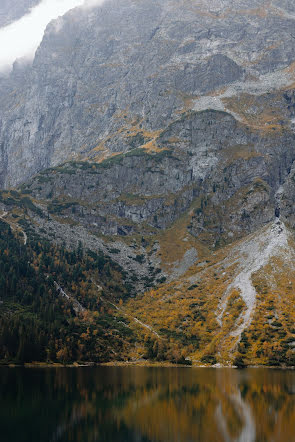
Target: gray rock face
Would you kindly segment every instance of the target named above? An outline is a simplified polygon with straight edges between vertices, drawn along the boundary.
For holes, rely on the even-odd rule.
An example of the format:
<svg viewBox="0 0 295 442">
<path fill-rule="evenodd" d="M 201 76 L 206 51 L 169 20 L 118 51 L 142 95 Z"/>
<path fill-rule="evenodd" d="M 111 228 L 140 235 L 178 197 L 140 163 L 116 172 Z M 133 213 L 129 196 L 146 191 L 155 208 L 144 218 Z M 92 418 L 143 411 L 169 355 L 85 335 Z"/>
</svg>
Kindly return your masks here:
<svg viewBox="0 0 295 442">
<path fill-rule="evenodd" d="M 32 7 L 37 5 L 42 0 L 1 0 L 0 9 L 0 27 L 3 27 L 20 18 L 29 11 Z"/>
<path fill-rule="evenodd" d="M 70 163 L 44 172 L 22 187 L 23 191 L 46 203 L 49 214 L 56 215 L 85 228 L 92 233 L 115 236 L 152 235 L 167 228 L 194 204 L 194 211 L 188 228 L 191 234 L 202 240 L 205 232 L 208 245 L 217 245 L 220 241 L 229 242 L 255 230 L 273 219 L 278 201 L 277 194 L 282 185 L 290 182 L 290 173 L 295 157 L 295 134 L 291 131 L 272 133 L 272 137 L 248 130 L 247 126 L 236 122 L 233 117 L 223 112 L 208 111 L 199 113 L 190 113 L 170 125 L 158 141 L 167 147 L 157 153 L 151 154 L 139 149 L 114 157 L 99 164 L 83 163 Z M 292 214 L 282 208 L 282 216 L 289 218 Z M 177 133 L 178 141 L 171 144 L 169 140 L 174 140 Z"/>
<path fill-rule="evenodd" d="M 175 83 L 179 89 L 183 92 L 191 94 L 195 94 L 197 91 L 203 94 L 225 85 L 234 82 L 243 78 L 245 71 L 241 67 L 228 57 L 221 54 L 216 54 L 209 58 L 208 62 L 203 61 L 196 65 L 185 63 L 182 71 L 177 72 L 175 79 Z"/>
<path fill-rule="evenodd" d="M 236 121 L 234 117 L 226 113 L 211 111 L 189 112 L 171 124 L 158 137 L 159 152 L 149 152 L 141 148 L 107 159 L 101 163 L 77 162 L 72 161 L 43 171 L 20 187 L 20 192 L 13 191 L 0 193 L 1 212 L 9 216 L 12 223 L 21 222 L 30 240 L 36 232 L 54 242 L 65 243 L 68 248 L 76 248 L 81 240 L 84 248 L 97 252 L 101 250 L 124 268 L 128 281 L 137 290 L 143 291 L 168 279 L 177 278 L 188 269 L 198 257 L 198 249 L 192 247 L 194 237 L 208 248 L 213 249 L 232 242 L 256 230 L 277 217 L 277 210 L 280 206 L 280 216 L 293 227 L 295 222 L 294 193 L 295 135 L 291 129 L 266 131 L 250 130 L 247 125 Z M 172 262 L 168 271 L 161 259 L 161 239 L 169 227 L 183 218 L 185 231 L 183 238 L 187 245 L 183 257 Z M 177 226 L 174 235 L 183 235 Z"/>
<path fill-rule="evenodd" d="M 262 0 L 224 1 L 201 2 L 173 0 L 107 0 L 101 7 L 74 10 L 50 24 L 31 67 L 16 66 L 10 78 L 0 78 L 0 154 L 1 158 L 0 187 L 14 186 L 26 180 L 39 171 L 72 159 L 98 160 L 114 152 L 125 152 L 152 140 L 171 123 L 179 119 L 179 114 L 196 107 L 201 96 L 215 101 L 227 111 L 227 102 L 218 103 L 220 91 L 227 90 L 227 96 L 231 94 L 232 86 L 238 84 L 243 89 L 250 82 L 265 92 L 292 84 L 292 70 L 285 71 L 295 58 L 295 41 L 292 36 L 294 7 L 290 1 L 280 2 L 273 1 L 267 8 Z M 289 127 L 291 118 L 282 123 Z M 254 121 L 256 110 L 251 109 Z"/>
</svg>

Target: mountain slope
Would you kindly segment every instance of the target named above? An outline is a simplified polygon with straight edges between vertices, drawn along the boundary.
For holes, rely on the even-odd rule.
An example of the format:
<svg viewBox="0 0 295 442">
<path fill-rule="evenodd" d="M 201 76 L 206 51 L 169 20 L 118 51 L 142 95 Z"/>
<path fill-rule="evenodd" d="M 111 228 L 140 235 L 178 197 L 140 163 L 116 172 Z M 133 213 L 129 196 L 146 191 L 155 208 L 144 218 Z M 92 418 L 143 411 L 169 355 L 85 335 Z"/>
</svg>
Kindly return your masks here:
<svg viewBox="0 0 295 442">
<path fill-rule="evenodd" d="M 135 337 L 135 347 L 131 346 L 126 354 L 133 358 L 139 358 L 146 353 L 151 357 L 179 360 L 184 356 L 198 363 L 232 363 L 235 359 L 243 363 L 282 364 L 293 364 L 293 331 L 294 295 L 292 278 L 294 250 L 293 216 L 292 203 L 294 176 L 292 148 L 288 159 L 286 146 L 275 152 L 264 150 L 264 155 L 252 149 L 249 154 L 237 146 L 237 156 L 224 144 L 216 159 L 215 166 L 203 181 L 193 170 L 194 159 L 191 149 L 195 146 L 188 143 L 185 148 L 163 149 L 158 152 L 136 150 L 100 163 L 72 162 L 45 171 L 23 186 L 19 191 L 7 191 L 2 193 L 1 201 L 2 217 L 16 232 L 22 230 L 23 241 L 29 240 L 37 234 L 59 246 L 63 244 L 74 251 L 81 243 L 84 249 L 97 253 L 101 251 L 124 269 L 124 279 L 131 288 L 122 307 L 112 301 L 109 305 L 117 313 L 127 318 Z M 195 115 L 203 121 L 210 122 L 208 113 Z M 226 169 L 224 159 L 231 152 L 229 165 Z M 233 118 L 220 114 L 228 124 Z M 280 357 L 274 354 L 279 347 Z"/>
<path fill-rule="evenodd" d="M 294 26 L 295 10 L 292 1 L 211 1 L 169 0 L 159 1 L 107 0 L 101 7 L 73 10 L 49 25 L 32 66 L 16 65 L 10 77 L 0 79 L 0 134 L 1 170 L 0 216 L 12 249 L 2 256 L 4 261 L 15 255 L 18 245 L 45 288 L 47 300 L 36 312 L 33 307 L 40 304 L 40 294 L 26 274 L 22 284 L 31 295 L 29 308 L 23 313 L 23 300 L 18 295 L 17 319 L 23 326 L 27 314 L 44 318 L 44 329 L 49 329 L 48 312 L 57 290 L 69 308 L 59 306 L 59 321 L 75 325 L 68 335 L 59 324 L 55 330 L 56 336 L 68 337 L 76 349 L 56 346 L 52 361 L 67 354 L 67 360 L 119 360 L 153 359 L 197 363 L 294 365 L 294 287 L 295 169 Z M 6 318 L 15 315 L 14 294 L 7 280 L 3 295 Z M 19 352 L 2 350 L 2 359 L 14 359 Z M 52 272 L 59 276 L 50 285 L 46 277 Z M 46 268 L 46 253 L 52 258 Z M 79 255 L 79 266 L 71 257 Z M 64 267 L 59 261 L 68 256 Z M 77 278 L 72 285 L 71 273 Z M 105 294 L 96 291 L 102 286 Z"/>
<path fill-rule="evenodd" d="M 30 239 L 24 243 L 22 235 L 15 230 L 16 225 L 3 218 L 0 222 L 0 294 L 0 362 L 18 362 L 46 361 L 67 363 L 73 361 L 99 362 L 122 358 L 132 347 L 133 335 L 126 318 L 119 315 L 114 316 L 110 303 L 129 295 L 124 279 L 124 271 L 104 255 L 83 251 L 81 245 L 75 250 L 70 251 L 61 246 L 54 246 L 37 235 L 30 235 Z"/>
<path fill-rule="evenodd" d="M 294 276 L 293 272 L 294 262 L 294 235 L 290 233 L 283 223 L 278 220 L 235 244 L 208 256 L 206 261 L 198 261 L 180 279 L 128 302 L 125 308 L 129 314 L 137 314 L 137 317 L 150 324 L 161 336 L 180 343 L 186 356 L 192 359 L 194 363 L 215 363 L 230 364 L 234 362 L 251 364 L 294 365 L 295 359 L 294 345 L 295 341 L 294 316 Z"/>
<path fill-rule="evenodd" d="M 23 181 L 42 169 L 70 159 L 88 159 L 99 161 L 115 152 L 120 152 L 144 145 L 157 146 L 155 138 L 183 113 L 190 109 L 198 111 L 208 109 L 225 110 L 252 127 L 262 130 L 271 137 L 272 129 L 291 128 L 294 117 L 294 71 L 293 66 L 295 43 L 293 36 L 294 7 L 289 1 L 282 5 L 275 1 L 265 4 L 263 0 L 233 2 L 229 0 L 211 3 L 176 0 L 153 1 L 108 0 L 99 8 L 74 10 L 49 25 L 32 66 L 27 68 L 16 66 L 10 78 L 0 80 L 1 102 L 0 146 L 2 162 L 1 185 L 8 187 Z M 262 108 L 255 102 L 260 94 L 264 103 Z"/>
</svg>

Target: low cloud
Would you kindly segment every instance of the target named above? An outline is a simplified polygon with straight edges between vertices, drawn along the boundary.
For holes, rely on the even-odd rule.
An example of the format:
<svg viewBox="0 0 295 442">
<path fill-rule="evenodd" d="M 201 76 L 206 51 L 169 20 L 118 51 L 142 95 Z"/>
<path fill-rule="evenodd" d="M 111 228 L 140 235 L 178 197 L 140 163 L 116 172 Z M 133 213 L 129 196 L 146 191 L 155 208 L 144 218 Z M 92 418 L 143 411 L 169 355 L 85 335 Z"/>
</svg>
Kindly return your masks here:
<svg viewBox="0 0 295 442">
<path fill-rule="evenodd" d="M 37 48 L 42 40 L 44 33 L 46 27 L 50 21 L 64 14 L 69 10 L 75 7 L 83 5 L 95 6 L 103 3 L 103 0 L 43 0 L 40 4 L 35 7 L 27 14 L 20 19 L 9 25 L 0 29 L 0 69 L 2 72 L 11 70 L 12 66 L 16 59 L 22 58 L 29 59 L 33 59 Z"/>
<path fill-rule="evenodd" d="M 84 7 L 88 7 L 92 8 L 91 7 L 99 6 L 106 0 L 85 0 Z"/>
</svg>

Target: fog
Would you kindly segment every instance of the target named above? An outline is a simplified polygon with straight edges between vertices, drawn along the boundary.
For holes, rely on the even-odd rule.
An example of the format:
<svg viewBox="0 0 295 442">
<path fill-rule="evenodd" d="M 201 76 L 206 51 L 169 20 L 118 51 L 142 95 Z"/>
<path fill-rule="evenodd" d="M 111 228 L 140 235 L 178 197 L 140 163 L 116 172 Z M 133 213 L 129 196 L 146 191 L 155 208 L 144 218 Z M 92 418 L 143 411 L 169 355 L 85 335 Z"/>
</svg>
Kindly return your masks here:
<svg viewBox="0 0 295 442">
<path fill-rule="evenodd" d="M 44 0 L 20 19 L 3 28 L 0 28 L 0 71 L 10 70 L 15 60 L 19 58 L 24 58 L 27 60 L 33 59 L 35 52 L 41 41 L 46 27 L 50 21 L 64 14 L 71 9 L 84 4 L 84 0 Z M 101 4 L 103 0 L 86 0 L 85 5 L 90 7 Z"/>
</svg>

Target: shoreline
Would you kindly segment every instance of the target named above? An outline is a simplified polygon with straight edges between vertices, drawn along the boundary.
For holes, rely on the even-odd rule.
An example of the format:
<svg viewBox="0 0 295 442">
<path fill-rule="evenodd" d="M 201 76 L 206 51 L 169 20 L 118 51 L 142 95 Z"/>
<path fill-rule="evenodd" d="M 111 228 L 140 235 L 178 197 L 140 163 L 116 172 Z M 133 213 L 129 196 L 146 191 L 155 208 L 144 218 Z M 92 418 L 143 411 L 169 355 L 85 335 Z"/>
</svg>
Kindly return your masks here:
<svg viewBox="0 0 295 442">
<path fill-rule="evenodd" d="M 1 367 L 12 368 L 74 368 L 117 367 L 132 367 L 155 368 L 188 368 L 192 369 L 197 368 L 205 368 L 222 369 L 226 368 L 233 369 L 238 369 L 242 370 L 250 368 L 257 368 L 284 370 L 295 370 L 295 366 L 278 366 L 256 365 L 250 365 L 243 367 L 239 367 L 231 365 L 224 365 L 220 364 L 212 365 L 203 365 L 205 364 L 196 365 L 174 364 L 170 362 L 139 361 L 110 361 L 112 362 L 96 363 L 92 362 L 84 363 L 80 363 L 76 362 L 71 364 L 53 363 L 47 363 L 37 362 L 21 364 L 8 363 L 6 364 L 0 364 L 0 370 Z"/>
</svg>

